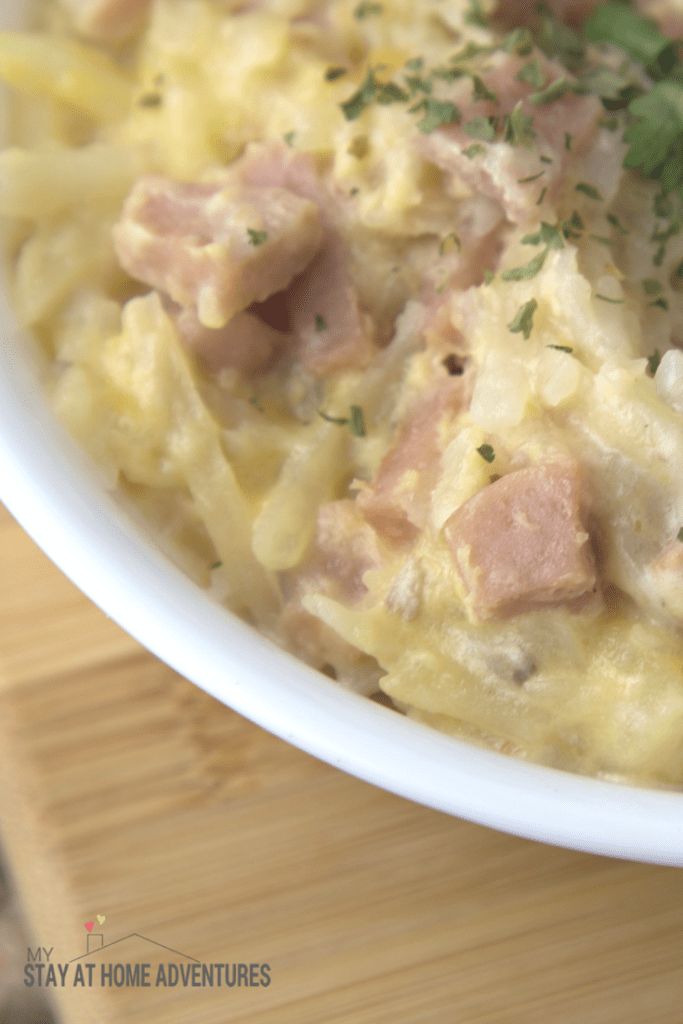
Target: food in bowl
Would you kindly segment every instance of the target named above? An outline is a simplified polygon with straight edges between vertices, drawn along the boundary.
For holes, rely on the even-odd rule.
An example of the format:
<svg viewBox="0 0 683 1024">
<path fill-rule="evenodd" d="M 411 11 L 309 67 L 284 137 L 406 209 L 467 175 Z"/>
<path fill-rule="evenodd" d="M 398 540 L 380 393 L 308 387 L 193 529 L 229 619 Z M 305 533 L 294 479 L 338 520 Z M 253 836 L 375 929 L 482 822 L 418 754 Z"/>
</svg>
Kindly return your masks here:
<svg viewBox="0 0 683 1024">
<path fill-rule="evenodd" d="M 66 0 L 42 5 L 34 32 L 0 34 L 0 75 L 15 88 L 11 146 L 0 157 L 0 210 L 7 219 L 15 309 L 49 355 L 49 395 L 59 415 L 102 468 L 107 484 L 135 502 L 175 560 L 220 601 L 314 666 L 430 725 L 529 759 L 596 775 L 678 786 L 683 782 L 683 93 L 675 4 L 555 3 L 538 11 L 522 3 L 383 1 Z"/>
</svg>

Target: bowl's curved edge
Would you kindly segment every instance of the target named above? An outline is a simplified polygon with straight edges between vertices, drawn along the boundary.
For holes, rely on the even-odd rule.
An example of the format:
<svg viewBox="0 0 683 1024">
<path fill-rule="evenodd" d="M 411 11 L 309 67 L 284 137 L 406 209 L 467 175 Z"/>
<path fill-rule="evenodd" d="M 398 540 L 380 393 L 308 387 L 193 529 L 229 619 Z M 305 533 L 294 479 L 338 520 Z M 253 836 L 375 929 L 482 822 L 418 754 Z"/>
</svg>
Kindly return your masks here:
<svg viewBox="0 0 683 1024">
<path fill-rule="evenodd" d="M 346 690 L 297 661 L 218 605 L 157 550 L 99 481 L 96 470 L 55 419 L 37 381 L 26 341 L 13 328 L 7 301 L 0 299 L 0 497 L 37 544 L 94 602 L 154 654 L 211 695 L 287 741 L 349 773 L 414 801 L 519 836 L 604 855 L 683 867 L 683 795 L 598 781 L 516 760 L 443 735 Z"/>
</svg>

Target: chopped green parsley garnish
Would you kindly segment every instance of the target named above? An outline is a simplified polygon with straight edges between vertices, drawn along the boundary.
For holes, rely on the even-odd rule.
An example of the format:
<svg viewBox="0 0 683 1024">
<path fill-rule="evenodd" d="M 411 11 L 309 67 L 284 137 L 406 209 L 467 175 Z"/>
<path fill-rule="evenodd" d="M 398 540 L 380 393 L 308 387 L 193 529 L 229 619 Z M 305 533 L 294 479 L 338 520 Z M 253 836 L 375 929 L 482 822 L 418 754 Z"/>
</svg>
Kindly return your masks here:
<svg viewBox="0 0 683 1024">
<path fill-rule="evenodd" d="M 552 103 L 558 100 L 571 90 L 572 86 L 566 78 L 562 77 L 554 81 L 544 89 L 531 95 L 530 98 L 531 102 L 538 106 Z"/>
<path fill-rule="evenodd" d="M 683 543 L 683 527 L 681 527 L 677 535 L 677 539 L 678 541 Z"/>
<path fill-rule="evenodd" d="M 646 294 L 651 296 L 658 295 L 662 290 L 662 285 L 657 279 L 647 278 L 641 282 L 643 290 Z"/>
<path fill-rule="evenodd" d="M 557 227 L 546 222 L 542 222 L 539 231 L 522 236 L 521 243 L 527 245 L 538 245 L 543 244 L 552 249 L 562 249 L 564 245 L 561 231 Z"/>
<path fill-rule="evenodd" d="M 217 561 L 210 565 L 210 570 L 216 570 L 222 567 L 223 566 L 223 562 L 221 561 Z"/>
<path fill-rule="evenodd" d="M 414 96 L 421 92 L 426 95 L 431 94 L 433 88 L 431 81 L 416 75 L 407 75 L 405 78 L 405 82 L 410 92 L 411 96 Z"/>
<path fill-rule="evenodd" d="M 257 247 L 262 245 L 268 240 L 268 234 L 266 231 L 249 228 L 247 230 L 249 241 L 252 246 Z"/>
<path fill-rule="evenodd" d="M 475 117 L 463 125 L 464 131 L 473 138 L 488 142 L 494 141 L 495 136 L 495 128 L 493 119 L 489 117 Z"/>
<path fill-rule="evenodd" d="M 579 182 L 575 187 L 575 191 L 585 194 L 587 197 L 597 201 L 602 199 L 600 192 L 594 186 L 584 182 Z"/>
<path fill-rule="evenodd" d="M 321 410 L 318 410 L 318 415 L 327 422 L 335 425 L 344 426 L 348 425 L 350 421 L 348 417 L 335 417 Z"/>
<path fill-rule="evenodd" d="M 502 280 L 509 282 L 514 282 L 533 279 L 543 267 L 549 250 L 546 248 L 530 260 L 527 264 L 504 271 L 501 275 Z"/>
<path fill-rule="evenodd" d="M 529 280 L 536 276 L 543 267 L 549 252 L 554 249 L 562 249 L 564 245 L 562 232 L 555 226 L 542 221 L 540 229 L 536 232 L 525 235 L 521 240 L 522 244 L 537 245 L 544 245 L 544 249 L 525 265 L 505 271 L 500 275 L 504 281 L 516 281 Z"/>
<path fill-rule="evenodd" d="M 478 143 L 474 143 L 468 147 L 463 151 L 463 155 L 469 159 L 474 159 L 476 156 L 484 154 L 486 150 L 484 146 Z"/>
<path fill-rule="evenodd" d="M 540 15 L 540 24 L 537 36 L 537 43 L 546 56 L 557 59 L 566 67 L 571 70 L 576 70 L 582 62 L 585 52 L 584 42 L 578 33 L 560 21 L 546 8 L 542 8 Z"/>
<path fill-rule="evenodd" d="M 668 311 L 669 307 L 668 301 L 665 298 L 661 297 L 648 304 L 649 308 L 659 308 L 665 311 Z"/>
<path fill-rule="evenodd" d="M 613 213 L 607 213 L 607 219 L 610 224 L 615 227 L 620 234 L 625 235 L 629 233 L 627 228 L 622 224 L 617 216 Z"/>
<path fill-rule="evenodd" d="M 408 93 L 398 85 L 392 82 L 386 83 L 379 83 L 377 91 L 377 102 L 383 105 L 388 105 L 397 102 L 407 102 L 410 97 Z"/>
<path fill-rule="evenodd" d="M 472 78 L 473 88 L 473 97 L 475 101 L 488 101 L 497 102 L 498 98 L 496 94 L 490 90 L 479 76 L 473 74 Z"/>
<path fill-rule="evenodd" d="M 513 319 L 508 325 L 508 328 L 511 333 L 522 333 L 526 341 L 533 331 L 533 319 L 538 306 L 537 300 L 531 299 L 521 307 Z"/>
<path fill-rule="evenodd" d="M 352 405 L 350 408 L 350 428 L 355 437 L 366 437 L 366 431 L 363 411 L 361 407 L 357 405 Z"/>
<path fill-rule="evenodd" d="M 487 27 L 488 20 L 481 4 L 480 0 L 469 0 L 468 8 L 464 16 L 465 23 L 480 27 Z"/>
<path fill-rule="evenodd" d="M 580 238 L 584 228 L 584 223 L 579 213 L 575 210 L 570 217 L 563 222 L 561 226 L 563 237 L 568 240 L 576 240 Z"/>
<path fill-rule="evenodd" d="M 325 421 L 338 426 L 349 426 L 353 435 L 360 438 L 366 436 L 366 431 L 363 411 L 361 407 L 357 405 L 350 405 L 350 415 L 346 417 L 338 417 L 330 415 L 322 410 L 318 410 L 318 415 Z"/>
<path fill-rule="evenodd" d="M 480 44 L 470 41 L 465 47 L 449 59 L 449 62 L 456 64 L 467 62 L 478 56 L 494 53 L 495 47 Z"/>
<path fill-rule="evenodd" d="M 533 38 L 528 28 L 516 28 L 507 36 L 503 42 L 503 49 L 509 53 L 514 53 L 520 56 L 527 56 L 532 52 L 534 44 Z"/>
<path fill-rule="evenodd" d="M 429 98 L 424 100 L 414 109 L 424 112 L 424 116 L 418 123 L 419 130 L 425 134 L 429 134 L 446 125 L 460 123 L 461 115 L 459 108 L 451 101 Z"/>
<path fill-rule="evenodd" d="M 381 3 L 371 2 L 368 0 L 362 0 L 357 6 L 354 11 L 354 17 L 358 20 L 363 20 L 369 17 L 380 15 L 383 10 L 383 6 Z"/>
<path fill-rule="evenodd" d="M 624 298 L 615 298 L 607 296 L 601 293 L 596 293 L 595 298 L 610 304 L 619 305 L 624 304 Z"/>
<path fill-rule="evenodd" d="M 530 85 L 537 90 L 544 88 L 546 80 L 538 60 L 534 59 L 523 66 L 516 75 L 517 79 Z"/>
<path fill-rule="evenodd" d="M 535 137 L 535 133 L 533 127 L 533 119 L 529 116 L 523 113 L 521 100 L 509 115 L 506 115 L 504 123 L 504 140 L 514 145 L 531 146 Z"/>
<path fill-rule="evenodd" d="M 650 375 L 654 377 L 660 365 L 662 356 L 657 348 L 647 359 L 647 370 Z"/>
<path fill-rule="evenodd" d="M 542 170 L 534 175 L 531 175 L 522 179 L 518 179 L 518 184 L 525 184 L 532 183 L 539 180 L 546 172 Z"/>
<path fill-rule="evenodd" d="M 358 119 L 367 106 L 373 101 L 376 95 L 377 87 L 377 83 L 374 72 L 370 71 L 362 85 L 348 100 L 341 104 L 341 108 L 347 120 L 352 121 Z"/>
<path fill-rule="evenodd" d="M 293 144 L 296 136 L 296 131 L 289 131 L 283 135 L 283 139 L 290 148 Z"/>
<path fill-rule="evenodd" d="M 409 98 L 408 93 L 393 82 L 385 83 L 378 80 L 374 70 L 370 69 L 364 81 L 357 91 L 346 101 L 340 105 L 347 120 L 352 121 L 358 119 L 365 109 L 374 101 L 386 105 L 397 102 L 406 102 Z"/>
<path fill-rule="evenodd" d="M 495 461 L 496 456 L 494 448 L 489 444 L 483 444 L 476 449 L 483 460 L 490 464 Z"/>
<path fill-rule="evenodd" d="M 331 82 L 336 80 L 342 77 L 349 72 L 346 68 L 339 66 L 334 66 L 327 69 L 324 76 L 326 81 Z"/>
<path fill-rule="evenodd" d="M 541 206 L 546 196 L 548 190 L 547 187 L 544 187 L 541 192 L 536 202 L 536 206 Z"/>
<path fill-rule="evenodd" d="M 450 67 L 435 67 L 430 73 L 432 79 L 442 80 L 448 82 L 452 82 L 465 76 L 464 70 L 456 66 Z"/>
<path fill-rule="evenodd" d="M 550 344 L 545 347 L 568 354 L 573 354 L 573 348 L 569 346 Z"/>
<path fill-rule="evenodd" d="M 321 332 L 327 329 L 327 323 L 325 318 L 319 313 L 315 315 L 315 329 L 317 332 Z"/>
<path fill-rule="evenodd" d="M 564 145 L 567 152 L 571 152 L 573 142 L 573 138 L 572 133 L 566 132 L 564 138 Z"/>
<path fill-rule="evenodd" d="M 425 62 L 423 57 L 416 57 L 406 61 L 405 66 L 408 70 L 413 71 L 419 71 L 423 69 Z"/>
</svg>

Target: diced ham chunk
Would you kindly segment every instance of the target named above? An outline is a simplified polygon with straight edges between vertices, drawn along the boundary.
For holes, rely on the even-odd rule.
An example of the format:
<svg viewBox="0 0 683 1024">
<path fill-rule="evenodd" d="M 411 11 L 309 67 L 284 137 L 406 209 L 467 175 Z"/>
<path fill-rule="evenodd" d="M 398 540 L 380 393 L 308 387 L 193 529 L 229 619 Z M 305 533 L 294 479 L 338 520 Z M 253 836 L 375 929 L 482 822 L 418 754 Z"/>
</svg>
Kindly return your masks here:
<svg viewBox="0 0 683 1024">
<path fill-rule="evenodd" d="M 322 229 L 316 204 L 282 188 L 251 188 L 235 185 L 231 177 L 227 182 L 181 183 L 157 177 L 146 177 L 137 182 L 126 201 L 122 216 L 114 231 L 114 242 L 121 266 L 133 277 L 167 294 L 176 304 L 195 307 L 199 321 L 208 328 L 223 328 L 235 314 L 285 288 L 308 265 L 322 241 Z"/>
<path fill-rule="evenodd" d="M 193 308 L 176 308 L 175 319 L 181 337 L 189 350 L 193 352 L 209 372 L 217 373 L 224 369 L 235 369 L 247 377 L 267 367 L 290 340 L 287 335 L 272 328 L 256 315 L 248 312 L 238 313 L 224 328 L 212 329 L 204 327 L 199 321 Z"/>
<path fill-rule="evenodd" d="M 454 377 L 441 381 L 422 397 L 408 414 L 398 433 L 395 443 L 385 456 L 371 486 L 359 492 L 357 502 L 365 517 L 381 536 L 396 542 L 407 542 L 413 540 L 426 521 L 431 492 L 438 476 L 441 447 L 440 429 L 445 418 L 459 412 L 467 403 L 469 384 L 464 377 Z"/>
<path fill-rule="evenodd" d="M 347 260 L 344 244 L 339 236 L 330 233 L 309 268 L 291 285 L 288 296 L 291 329 L 296 337 L 297 352 L 303 365 L 315 375 L 321 377 L 340 370 L 363 367 L 369 364 L 375 351 L 372 339 L 372 324 L 369 317 L 361 311 L 357 294 L 348 271 Z"/>
<path fill-rule="evenodd" d="M 338 370 L 363 367 L 369 363 L 374 352 L 372 322 L 361 308 L 351 272 L 348 250 L 340 228 L 339 197 L 322 181 L 311 158 L 281 144 L 252 144 L 235 167 L 235 171 L 246 185 L 264 188 L 281 187 L 317 204 L 321 214 L 324 238 L 316 257 L 300 277 L 293 283 L 286 296 L 291 328 L 297 340 L 297 354 L 303 366 L 317 376 L 324 376 Z"/>
<path fill-rule="evenodd" d="M 683 624 L 683 541 L 676 539 L 668 545 L 653 563 L 649 567 L 650 575 L 662 605 L 663 610 Z"/>
<path fill-rule="evenodd" d="M 577 467 L 568 463 L 547 463 L 513 472 L 482 490 L 456 511 L 446 524 L 445 532 L 474 613 L 481 619 L 511 615 L 535 608 L 569 602 L 592 591 L 596 584 L 595 566 L 589 536 L 581 519 L 581 485 Z"/>
<path fill-rule="evenodd" d="M 515 145 L 502 141 L 477 143 L 484 151 L 465 155 L 474 142 L 462 125 L 441 129 L 421 137 L 420 145 L 426 158 L 466 183 L 478 194 L 488 196 L 500 203 L 509 222 L 519 223 L 538 218 L 541 191 L 548 200 L 554 199 L 565 176 L 569 162 L 586 151 L 595 136 L 602 113 L 602 106 L 595 97 L 568 93 L 546 104 L 536 105 L 529 98 L 536 89 L 516 76 L 531 58 L 502 53 L 492 58 L 491 66 L 480 74 L 487 88 L 496 96 L 497 100 L 473 101 L 470 83 L 459 85 L 454 97 L 463 112 L 463 124 L 476 117 L 499 117 L 512 113 L 519 103 L 522 114 L 533 119 L 534 146 Z M 538 52 L 533 55 L 540 66 L 545 84 L 551 84 L 569 73 Z M 571 135 L 571 150 L 566 147 L 566 134 Z"/>
<path fill-rule="evenodd" d="M 101 41 L 118 40 L 124 38 L 133 32 L 149 7 L 151 0 L 62 0 L 64 6 L 71 17 L 77 31 L 86 37 Z"/>
</svg>

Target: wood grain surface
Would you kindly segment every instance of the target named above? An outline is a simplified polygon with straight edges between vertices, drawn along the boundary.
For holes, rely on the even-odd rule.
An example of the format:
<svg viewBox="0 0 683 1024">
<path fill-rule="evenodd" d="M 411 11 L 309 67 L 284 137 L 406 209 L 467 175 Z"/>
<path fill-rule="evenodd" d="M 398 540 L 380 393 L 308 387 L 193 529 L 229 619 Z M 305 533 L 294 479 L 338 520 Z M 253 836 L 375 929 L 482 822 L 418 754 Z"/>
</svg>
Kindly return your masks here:
<svg viewBox="0 0 683 1024">
<path fill-rule="evenodd" d="M 84 922 L 102 913 L 106 943 L 135 932 L 206 962 L 268 962 L 273 975 L 269 988 L 246 988 L 58 989 L 56 1005 L 64 1024 L 384 1024 L 506 1022 L 510 1024 L 672 1024 L 683 1020 L 683 871 L 613 861 L 537 845 L 440 815 L 356 781 L 286 745 L 204 695 L 140 648 L 93 606 L 48 561 L 5 512 L 0 511 L 0 802 L 3 844 L 36 944 L 56 947 L 52 959 L 66 960 L 85 951 Z M 158 959 L 149 944 L 133 939 L 117 946 L 120 959 Z"/>
</svg>

